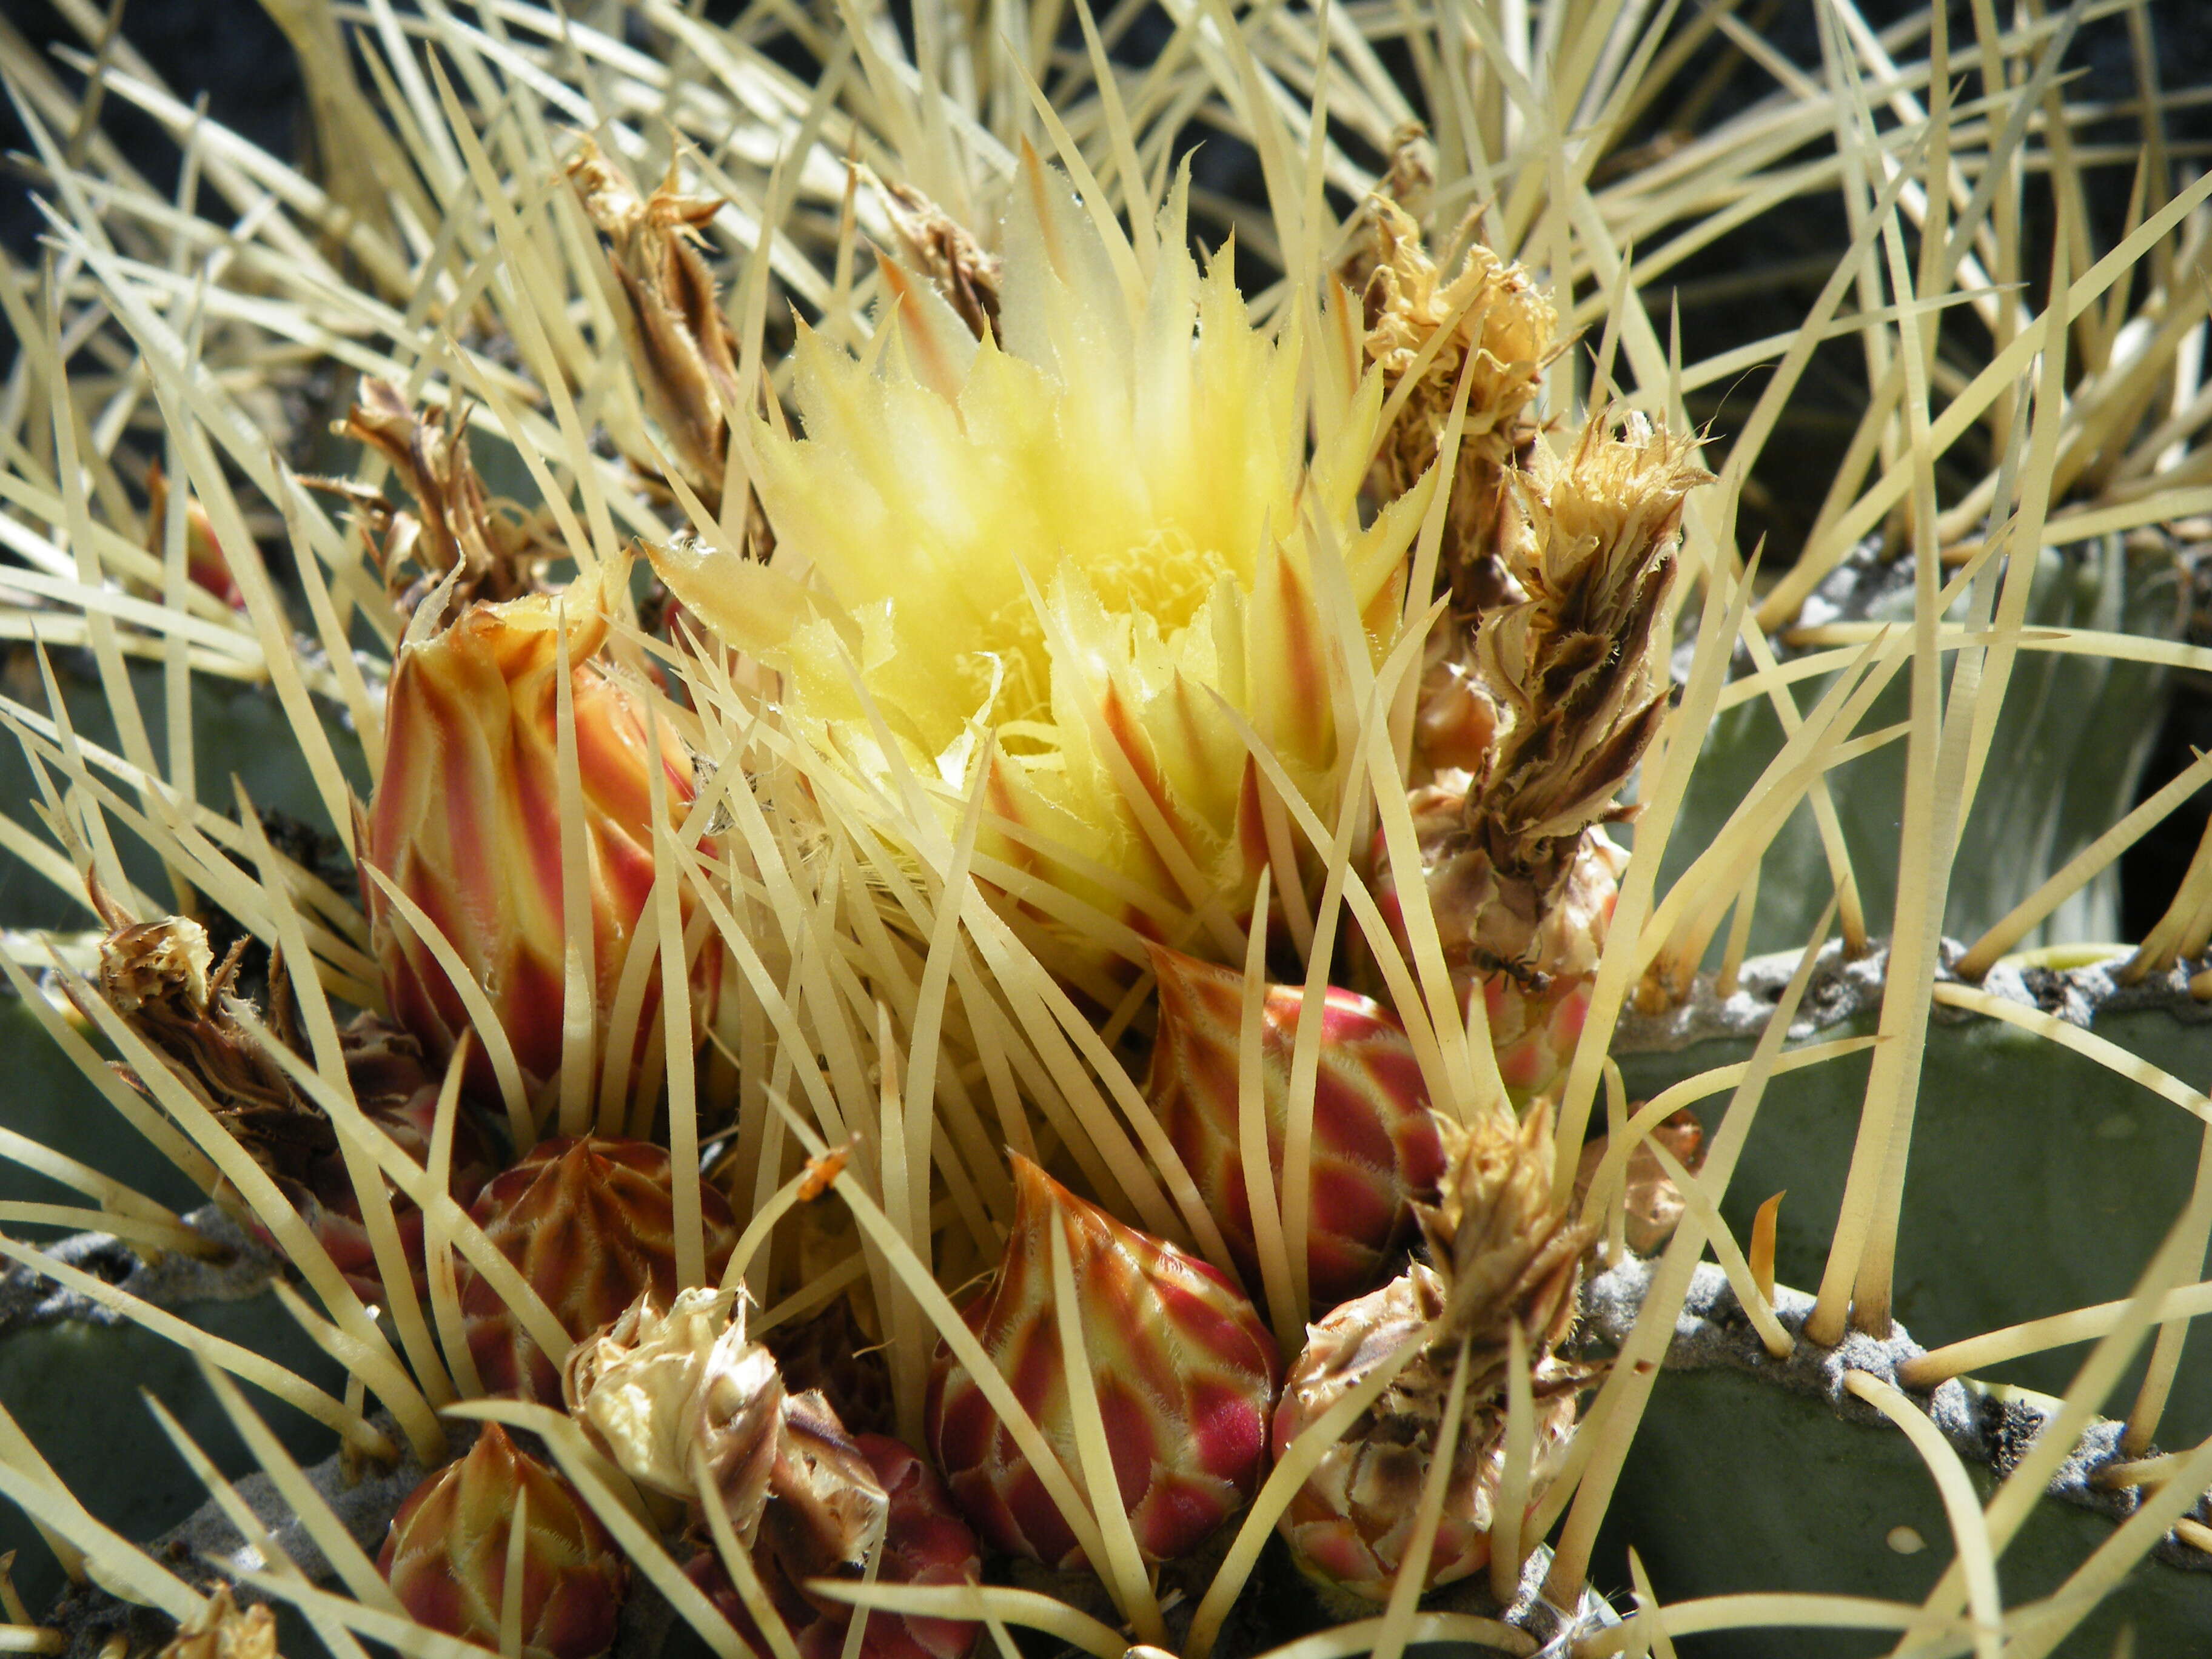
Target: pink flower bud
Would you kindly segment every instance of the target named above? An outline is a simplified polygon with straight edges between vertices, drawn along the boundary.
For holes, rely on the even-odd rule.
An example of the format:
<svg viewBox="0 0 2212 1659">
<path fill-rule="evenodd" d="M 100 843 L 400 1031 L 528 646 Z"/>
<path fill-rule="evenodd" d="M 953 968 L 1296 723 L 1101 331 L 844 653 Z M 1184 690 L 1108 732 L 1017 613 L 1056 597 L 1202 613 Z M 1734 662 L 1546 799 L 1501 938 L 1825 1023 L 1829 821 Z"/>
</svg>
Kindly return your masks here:
<svg viewBox="0 0 2212 1659">
<path fill-rule="evenodd" d="M 1310 1291 L 1316 1310 L 1328 1309 L 1373 1286 L 1409 1225 L 1408 1196 L 1429 1192 L 1443 1171 L 1443 1151 L 1412 1048 L 1395 1017 L 1366 997 L 1332 986 L 1326 994 L 1312 1118 L 1312 1156 L 1307 1242 Z M 1147 1095 L 1218 1225 L 1247 1285 L 1257 1290 L 1261 1278 L 1240 1139 L 1239 1066 L 1243 975 L 1155 945 L 1151 956 L 1159 986 L 1160 1016 L 1147 1086 Z M 1293 1048 L 1304 995 L 1302 986 L 1268 986 L 1262 1002 L 1261 1059 L 1269 1170 L 1277 1173 L 1279 1202 Z"/>
<path fill-rule="evenodd" d="M 185 495 L 185 551 L 187 579 L 234 610 L 243 610 L 245 603 L 206 509 L 196 497 Z M 147 471 L 149 550 L 157 559 L 165 556 L 169 485 L 158 462 L 152 462 Z"/>
<path fill-rule="evenodd" d="M 471 1209 L 473 1218 L 540 1296 L 570 1336 L 580 1340 L 616 1321 L 647 1291 L 660 1306 L 672 1305 L 678 1293 L 671 1160 L 667 1150 L 641 1140 L 586 1137 L 547 1140 L 486 1186 Z M 464 1260 L 459 1286 L 470 1350 L 488 1394 L 514 1395 L 559 1407 L 563 1400 L 561 1375 L 488 1280 Z M 722 1194 L 702 1182 L 701 1194 L 708 1276 L 717 1281 L 736 1241 L 736 1228 Z"/>
<path fill-rule="evenodd" d="M 369 812 L 364 858 L 423 909 L 484 990 L 533 1091 L 562 1065 L 565 939 L 557 702 L 560 633 L 568 631 L 598 1012 L 602 1033 L 654 874 L 650 768 L 663 769 L 671 824 L 678 824 L 695 793 L 690 759 L 666 726 L 653 744 L 643 685 L 618 675 L 599 654 L 610 630 L 598 581 L 586 578 L 562 592 L 471 605 L 446 629 L 401 647 L 387 701 L 386 763 Z M 363 878 L 364 896 L 392 1016 L 441 1062 L 471 1018 L 444 969 L 375 882 Z M 710 942 L 692 969 L 705 1006 L 720 956 Z M 651 975 L 635 1039 L 641 1052 L 654 1024 L 660 981 Z M 483 1096 L 494 1082 L 482 1048 L 471 1062 L 471 1088 Z"/>
<path fill-rule="evenodd" d="M 997 1279 L 963 1310 L 963 1317 L 1068 1471 L 1080 1469 L 1054 1289 L 1049 1228 L 1060 1227 L 1068 1248 L 1085 1347 L 1122 1502 L 1144 1557 L 1158 1562 L 1189 1553 L 1249 1498 L 1266 1465 L 1265 1425 L 1279 1375 L 1276 1346 L 1247 1298 L 1210 1266 L 1124 1224 L 1066 1191 L 1034 1164 L 1015 1157 L 1016 1215 Z M 982 1535 L 996 1547 L 1066 1570 L 1085 1565 L 1073 1534 L 969 1372 L 940 1346 L 926 1401 L 927 1436 L 956 1500 Z"/>
<path fill-rule="evenodd" d="M 405 1611 L 418 1623 L 497 1651 L 511 1532 L 520 1513 L 525 1528 L 520 1596 L 523 1650 L 527 1659 L 592 1659 L 611 1646 L 628 1579 L 628 1564 L 605 1528 L 559 1474 L 517 1449 L 500 1425 L 486 1424 L 471 1453 L 428 1475 L 400 1507 L 377 1562 Z"/>
</svg>

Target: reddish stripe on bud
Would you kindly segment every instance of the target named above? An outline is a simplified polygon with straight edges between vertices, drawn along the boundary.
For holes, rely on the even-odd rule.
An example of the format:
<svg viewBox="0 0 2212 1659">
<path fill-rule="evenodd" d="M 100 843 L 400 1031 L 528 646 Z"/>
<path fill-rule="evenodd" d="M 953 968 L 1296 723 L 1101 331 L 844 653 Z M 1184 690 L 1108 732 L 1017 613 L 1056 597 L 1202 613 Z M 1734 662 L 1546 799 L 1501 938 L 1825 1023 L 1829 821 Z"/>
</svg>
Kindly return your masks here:
<svg viewBox="0 0 2212 1659">
<path fill-rule="evenodd" d="M 186 579 L 234 610 L 243 610 L 246 605 L 206 508 L 189 492 L 185 496 L 184 549 Z M 149 550 L 157 560 L 166 558 L 168 485 L 159 462 L 149 462 L 147 471 Z"/>
<path fill-rule="evenodd" d="M 652 885 L 654 864 L 650 768 L 664 769 L 671 827 L 679 826 L 695 793 L 690 759 L 665 725 L 656 749 L 647 726 L 647 689 L 615 672 L 601 654 L 610 630 L 597 583 L 581 580 L 561 594 L 471 604 L 445 629 L 401 648 L 388 697 L 386 763 L 370 808 L 365 859 L 424 909 L 488 994 L 533 1092 L 562 1063 L 561 994 L 565 948 L 558 753 L 561 633 L 567 629 L 599 1011 L 605 1018 Z M 390 1006 L 436 1062 L 449 1054 L 469 1017 L 443 969 L 374 883 L 364 880 L 364 897 Z M 710 942 L 692 968 L 700 1007 L 709 1006 L 720 951 Z M 637 1036 L 641 1052 L 659 1004 L 658 975 L 649 978 Z M 495 1086 L 489 1060 L 480 1047 L 469 1073 L 472 1092 L 488 1097 Z"/>
<path fill-rule="evenodd" d="M 578 1340 L 613 1322 L 645 1291 L 661 1307 L 672 1305 L 678 1291 L 670 1153 L 644 1140 L 585 1137 L 548 1140 L 486 1186 L 472 1208 L 471 1216 L 547 1304 L 569 1336 Z M 459 1290 L 471 1351 L 487 1392 L 562 1404 L 561 1376 L 487 1279 L 464 1261 Z M 737 1239 L 726 1200 L 713 1187 L 702 1183 L 708 1279 L 717 1281 Z"/>
<path fill-rule="evenodd" d="M 1401 1024 L 1385 1008 L 1348 990 L 1330 987 L 1326 994 L 1313 1115 L 1307 1259 L 1312 1303 L 1318 1311 L 1370 1288 L 1407 1232 L 1410 1198 L 1431 1191 L 1443 1170 L 1443 1154 L 1418 1064 Z M 1247 1286 L 1258 1287 L 1260 1269 L 1241 1148 L 1238 1057 L 1244 980 L 1243 974 L 1155 946 L 1151 954 L 1160 991 L 1160 1018 L 1147 1085 L 1148 1097 L 1223 1233 Z M 1304 998 L 1303 986 L 1269 986 L 1261 1008 L 1261 1066 L 1268 1167 L 1280 1173 L 1286 1127 L 1292 1054 Z"/>
<path fill-rule="evenodd" d="M 628 1564 L 605 1528 L 558 1473 L 517 1449 L 500 1425 L 486 1423 L 470 1454 L 428 1475 L 397 1511 L 377 1563 L 406 1613 L 419 1624 L 497 1650 L 510 1536 L 519 1507 L 524 1510 L 523 1581 L 520 1594 L 523 1650 L 528 1659 L 592 1659 L 612 1645 L 628 1577 Z"/>
<path fill-rule="evenodd" d="M 1124 1224 L 1066 1191 L 1031 1162 L 1015 1157 L 1016 1217 L 998 1277 L 963 1316 L 1068 1470 L 1080 1468 L 1053 1289 L 1050 1228 L 1060 1227 L 1068 1246 L 1085 1351 L 1120 1489 L 1140 1552 L 1153 1562 L 1188 1554 L 1249 1498 L 1265 1466 L 1265 1425 L 1279 1375 L 1275 1345 L 1247 1299 L 1208 1265 Z M 940 1345 L 925 1409 L 929 1443 L 956 1500 L 982 1536 L 999 1548 L 1068 1570 L 1086 1565 L 1070 1528 L 968 1371 Z"/>
</svg>

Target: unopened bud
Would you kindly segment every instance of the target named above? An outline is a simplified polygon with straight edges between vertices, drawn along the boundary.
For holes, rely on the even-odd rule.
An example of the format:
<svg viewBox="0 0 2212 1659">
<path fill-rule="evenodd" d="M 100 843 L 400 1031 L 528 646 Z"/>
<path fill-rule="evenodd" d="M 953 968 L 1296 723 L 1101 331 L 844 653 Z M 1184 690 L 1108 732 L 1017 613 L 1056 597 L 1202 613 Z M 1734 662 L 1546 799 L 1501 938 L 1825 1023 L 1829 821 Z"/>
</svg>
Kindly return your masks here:
<svg viewBox="0 0 2212 1659">
<path fill-rule="evenodd" d="M 426 913 L 491 1001 L 502 1030 L 533 1091 L 562 1065 L 566 937 L 558 718 L 560 641 L 566 631 L 583 825 L 590 944 L 601 1037 L 655 873 L 650 769 L 661 768 L 672 828 L 694 796 L 690 758 L 667 727 L 653 740 L 643 689 L 615 673 L 599 654 L 610 630 L 598 579 L 583 579 L 562 593 L 470 605 L 444 630 L 402 646 L 387 703 L 386 762 L 369 814 L 365 859 Z M 441 1062 L 472 1019 L 434 952 L 374 881 L 364 879 L 364 896 L 392 1016 Z M 659 1006 L 659 975 L 650 975 L 635 1040 L 641 1052 Z M 710 943 L 693 969 L 701 1006 L 720 957 Z M 488 1094 L 494 1079 L 481 1046 L 470 1067 L 473 1091 Z M 602 1066 L 634 1066 L 635 1053 L 599 1056 Z"/>
<path fill-rule="evenodd" d="M 499 1425 L 487 1423 L 470 1454 L 428 1475 L 396 1514 L 377 1562 L 404 1609 L 418 1623 L 498 1651 L 512 1528 L 525 1528 L 519 1607 L 526 1659 L 593 1659 L 611 1646 L 628 1578 L 628 1564 L 609 1533 L 561 1474 L 518 1449 Z"/>
</svg>

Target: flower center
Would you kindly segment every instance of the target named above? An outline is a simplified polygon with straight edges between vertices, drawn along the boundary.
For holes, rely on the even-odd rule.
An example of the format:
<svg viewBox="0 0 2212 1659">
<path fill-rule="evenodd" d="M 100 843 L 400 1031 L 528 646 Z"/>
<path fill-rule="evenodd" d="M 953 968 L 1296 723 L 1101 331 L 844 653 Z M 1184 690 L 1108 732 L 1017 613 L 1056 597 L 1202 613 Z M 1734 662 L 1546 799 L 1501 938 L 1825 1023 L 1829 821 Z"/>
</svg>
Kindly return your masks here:
<svg viewBox="0 0 2212 1659">
<path fill-rule="evenodd" d="M 1088 585 L 1115 630 L 1140 642 L 1153 639 L 1171 651 L 1225 574 L 1234 580 L 1238 574 L 1231 561 L 1212 549 L 1198 547 L 1178 526 L 1158 528 L 1142 544 L 1083 549 L 1065 559 L 1063 572 Z M 1057 752 L 1061 745 L 1051 705 L 1052 642 L 1044 621 L 1026 590 L 1004 603 L 982 620 L 974 647 L 954 653 L 951 665 L 970 709 L 991 701 L 994 678 L 999 682 L 991 716 L 1004 753 L 1029 757 Z M 1060 598 L 1048 574 L 1039 583 L 1048 606 Z M 1024 561 L 1035 580 L 1041 576 L 1033 562 Z"/>
</svg>

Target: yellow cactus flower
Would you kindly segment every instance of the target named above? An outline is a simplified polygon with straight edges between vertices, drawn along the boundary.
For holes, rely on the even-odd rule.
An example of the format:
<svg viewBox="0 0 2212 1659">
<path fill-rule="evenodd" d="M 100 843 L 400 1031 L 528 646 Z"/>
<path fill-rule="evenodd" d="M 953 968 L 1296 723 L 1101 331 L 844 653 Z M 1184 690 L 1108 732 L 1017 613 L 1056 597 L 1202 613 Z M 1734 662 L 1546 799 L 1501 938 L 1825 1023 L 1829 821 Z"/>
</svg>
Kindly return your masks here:
<svg viewBox="0 0 2212 1659">
<path fill-rule="evenodd" d="M 1352 651 L 1377 665 L 1397 630 L 1407 555 L 1426 494 L 1417 489 L 1363 520 L 1359 495 L 1379 434 L 1381 376 L 1358 377 L 1355 323 L 1325 348 L 1319 312 L 1295 301 L 1273 334 L 1253 323 L 1223 256 L 1203 272 L 1187 252 L 1178 191 L 1148 285 L 1126 257 L 1119 276 L 1097 232 L 1053 175 L 1032 167 L 1006 226 L 1000 334 L 978 340 L 925 281 L 892 270 L 901 313 L 862 362 L 818 336 L 800 340 L 793 386 L 804 435 L 755 427 L 756 479 L 778 538 L 769 567 L 689 544 L 655 552 L 663 580 L 709 627 L 781 670 L 786 715 L 890 796 L 902 766 L 939 793 L 948 819 L 988 765 L 983 854 L 1081 902 L 1026 894 L 1077 963 L 1114 952 L 1140 963 L 1146 936 L 1213 955 L 1232 951 L 1265 854 L 1258 770 L 1224 702 L 1257 732 L 1316 811 L 1332 815 L 1353 745 Z"/>
</svg>

